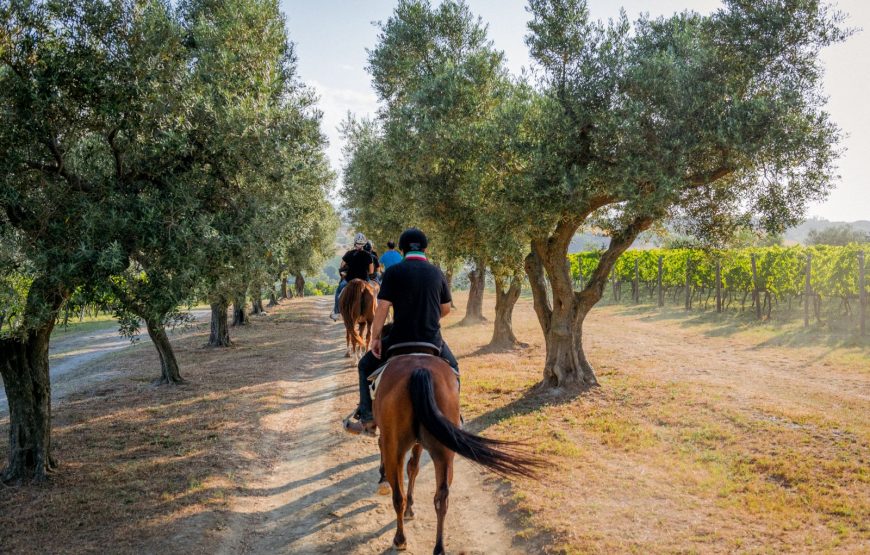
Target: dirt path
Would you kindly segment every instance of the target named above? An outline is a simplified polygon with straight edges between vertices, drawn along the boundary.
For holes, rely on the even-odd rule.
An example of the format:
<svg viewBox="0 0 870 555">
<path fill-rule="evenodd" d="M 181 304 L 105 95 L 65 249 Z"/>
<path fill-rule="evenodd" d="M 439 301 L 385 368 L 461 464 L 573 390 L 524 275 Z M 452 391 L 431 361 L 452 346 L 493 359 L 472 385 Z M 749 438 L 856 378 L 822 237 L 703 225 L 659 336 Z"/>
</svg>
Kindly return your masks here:
<svg viewBox="0 0 870 555">
<path fill-rule="evenodd" d="M 355 375 L 350 362 L 343 357 L 343 328 L 326 320 L 329 300 L 322 298 L 310 303 L 295 305 L 309 317 L 300 328 L 286 331 L 310 336 L 310 348 L 291 361 L 292 374 L 282 383 L 284 410 L 264 416 L 261 423 L 266 432 L 256 450 L 275 462 L 255 469 L 246 476 L 237 494 L 231 497 L 228 508 L 232 517 L 220 553 L 389 553 L 395 518 L 390 498 L 376 496 L 378 453 L 375 440 L 347 436 L 340 428 L 340 419 L 354 407 L 357 399 Z M 500 518 L 495 497 L 483 484 L 485 477 L 468 463 L 459 460 L 452 489 L 446 531 L 446 543 L 450 553 L 522 553 L 512 547 L 512 535 Z M 406 527 L 410 553 L 431 553 L 435 535 L 434 486 L 431 464 L 425 458 L 417 486 L 417 518 Z"/>
</svg>

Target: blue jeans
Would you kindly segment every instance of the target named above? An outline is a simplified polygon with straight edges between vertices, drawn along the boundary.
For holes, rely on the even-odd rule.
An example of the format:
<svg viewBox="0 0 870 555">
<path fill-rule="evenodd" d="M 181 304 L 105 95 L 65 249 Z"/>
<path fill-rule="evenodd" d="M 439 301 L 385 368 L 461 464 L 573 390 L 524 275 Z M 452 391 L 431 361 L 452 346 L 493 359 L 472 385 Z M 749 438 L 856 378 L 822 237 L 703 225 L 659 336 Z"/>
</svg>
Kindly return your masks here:
<svg viewBox="0 0 870 555">
<path fill-rule="evenodd" d="M 334 299 L 334 306 L 333 313 L 339 313 L 339 297 L 342 291 L 348 283 L 343 279 L 342 279 L 336 289 Z"/>
</svg>

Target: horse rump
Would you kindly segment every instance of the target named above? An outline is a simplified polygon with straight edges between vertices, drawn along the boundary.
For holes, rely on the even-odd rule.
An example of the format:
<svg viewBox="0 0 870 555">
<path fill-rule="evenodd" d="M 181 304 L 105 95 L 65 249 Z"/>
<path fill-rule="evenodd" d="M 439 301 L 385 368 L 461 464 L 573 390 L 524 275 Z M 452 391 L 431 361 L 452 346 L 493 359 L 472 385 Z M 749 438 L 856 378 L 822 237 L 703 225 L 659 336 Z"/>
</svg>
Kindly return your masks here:
<svg viewBox="0 0 870 555">
<path fill-rule="evenodd" d="M 521 443 L 499 440 L 479 436 L 466 431 L 457 426 L 446 417 L 437 406 L 432 375 L 428 369 L 420 367 L 413 370 L 409 383 L 409 387 L 415 422 L 446 447 L 460 455 L 503 476 L 517 475 L 534 478 L 537 470 L 543 466 L 543 461 L 523 451 Z"/>
</svg>

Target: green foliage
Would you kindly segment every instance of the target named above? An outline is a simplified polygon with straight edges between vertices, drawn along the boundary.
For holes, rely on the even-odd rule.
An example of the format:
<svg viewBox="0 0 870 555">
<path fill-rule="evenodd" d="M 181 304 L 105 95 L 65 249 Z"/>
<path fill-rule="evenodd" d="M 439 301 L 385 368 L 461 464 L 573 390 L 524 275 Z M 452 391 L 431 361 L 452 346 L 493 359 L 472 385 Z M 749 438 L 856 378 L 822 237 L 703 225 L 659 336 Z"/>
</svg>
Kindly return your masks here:
<svg viewBox="0 0 870 555">
<path fill-rule="evenodd" d="M 165 324 L 200 290 L 228 294 L 273 281 L 278 269 L 296 248 L 295 265 L 311 267 L 327 249 L 325 240 L 333 234 L 337 219 L 325 198 L 334 178 L 323 153 L 324 142 L 314 96 L 296 77 L 295 56 L 276 2 L 269 0 L 189 0 L 176 7 L 160 0 L 130 3 L 119 0 L 65 0 L 58 2 L 11 2 L 0 7 L 0 104 L 4 120 L 0 130 L 0 229 L 5 238 L 13 229 L 21 256 L 52 299 L 75 295 L 112 296 L 115 313 L 126 323 L 138 318 Z M 40 304 L 57 304 L 33 295 L 34 316 Z"/>
<path fill-rule="evenodd" d="M 348 146 L 343 193 L 354 226 L 374 237 L 380 244 L 398 237 L 402 230 L 413 225 L 428 232 L 433 257 L 446 268 L 463 259 L 490 266 L 497 273 L 511 273 L 521 267 L 525 239 L 509 221 L 510 215 L 499 207 L 500 191 L 512 174 L 505 145 L 512 133 L 505 125 L 513 120 L 496 115 L 509 99 L 513 89 L 503 65 L 503 54 L 493 48 L 483 21 L 475 17 L 463 1 L 446 1 L 435 7 L 424 1 L 401 1 L 381 30 L 377 46 L 369 53 L 369 68 L 375 89 L 385 106 L 376 122 L 348 120 L 344 131 Z"/>
</svg>

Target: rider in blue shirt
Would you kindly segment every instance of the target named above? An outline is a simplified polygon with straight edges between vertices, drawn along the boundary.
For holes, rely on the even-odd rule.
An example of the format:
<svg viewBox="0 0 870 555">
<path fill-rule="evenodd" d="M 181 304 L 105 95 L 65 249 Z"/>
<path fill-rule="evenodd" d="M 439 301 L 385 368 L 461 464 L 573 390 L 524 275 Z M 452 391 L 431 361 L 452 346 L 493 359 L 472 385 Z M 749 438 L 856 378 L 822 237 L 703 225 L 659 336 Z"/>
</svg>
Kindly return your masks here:
<svg viewBox="0 0 870 555">
<path fill-rule="evenodd" d="M 395 243 L 391 241 L 387 242 L 388 249 L 380 258 L 380 263 L 383 268 L 385 272 L 389 267 L 402 261 L 402 255 L 395 248 Z"/>
</svg>

